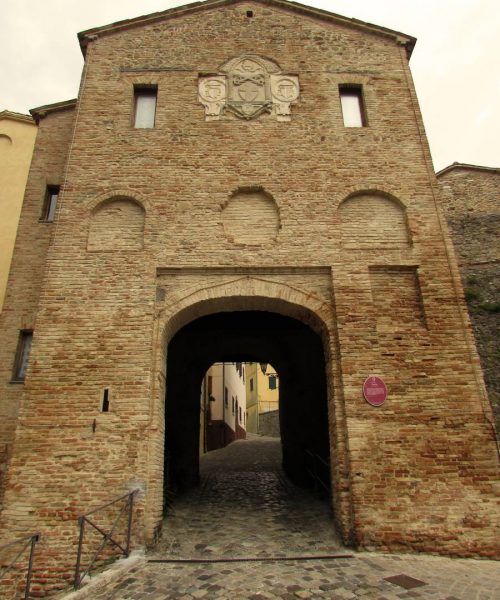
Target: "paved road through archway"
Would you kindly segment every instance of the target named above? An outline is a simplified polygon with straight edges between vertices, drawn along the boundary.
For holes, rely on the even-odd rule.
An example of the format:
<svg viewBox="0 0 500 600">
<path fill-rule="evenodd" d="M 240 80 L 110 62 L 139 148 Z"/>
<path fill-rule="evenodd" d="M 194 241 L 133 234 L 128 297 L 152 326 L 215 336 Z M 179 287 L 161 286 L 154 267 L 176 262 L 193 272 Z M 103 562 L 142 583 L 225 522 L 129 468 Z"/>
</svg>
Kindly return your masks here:
<svg viewBox="0 0 500 600">
<path fill-rule="evenodd" d="M 340 539 L 335 530 L 328 499 L 319 499 L 311 490 L 303 490 L 289 482 L 281 468 L 281 445 L 279 439 L 248 434 L 248 440 L 239 440 L 222 449 L 210 452 L 200 458 L 201 485 L 175 497 L 164 521 L 162 538 L 155 551 L 155 556 L 206 559 L 229 558 L 261 558 L 322 555 L 343 552 Z"/>
</svg>

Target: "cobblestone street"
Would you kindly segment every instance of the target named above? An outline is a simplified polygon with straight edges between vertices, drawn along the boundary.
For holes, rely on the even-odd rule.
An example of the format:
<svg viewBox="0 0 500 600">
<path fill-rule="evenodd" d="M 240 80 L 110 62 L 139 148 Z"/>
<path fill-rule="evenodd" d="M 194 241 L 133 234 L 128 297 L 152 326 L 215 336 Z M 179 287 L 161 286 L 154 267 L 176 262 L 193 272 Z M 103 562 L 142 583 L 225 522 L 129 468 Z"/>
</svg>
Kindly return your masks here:
<svg viewBox="0 0 500 600">
<path fill-rule="evenodd" d="M 339 539 L 334 530 L 328 503 L 313 496 L 310 491 L 303 491 L 288 482 L 280 469 L 281 455 L 279 439 L 250 437 L 249 441 L 240 440 L 221 450 L 211 452 L 201 458 L 201 473 L 202 483 L 200 488 L 177 498 L 164 523 L 163 538 L 156 551 L 159 556 L 211 558 L 238 557 L 280 557 L 298 555 L 325 554 L 338 552 L 341 547 Z"/>
<path fill-rule="evenodd" d="M 459 600 L 500 600 L 500 565 L 494 561 L 446 558 L 423 555 L 389 555 L 377 553 L 357 553 L 343 547 L 334 530 L 328 504 L 289 483 L 280 470 L 280 447 L 277 439 L 252 437 L 248 440 L 235 442 L 225 449 L 212 452 L 202 458 L 202 484 L 199 489 L 176 498 L 165 521 L 163 539 L 144 559 L 134 560 L 127 569 L 127 561 L 119 561 L 115 566 L 117 574 L 100 583 L 99 578 L 73 596 L 95 600 L 267 600 L 278 599 L 385 600 L 410 599 Z"/>
</svg>

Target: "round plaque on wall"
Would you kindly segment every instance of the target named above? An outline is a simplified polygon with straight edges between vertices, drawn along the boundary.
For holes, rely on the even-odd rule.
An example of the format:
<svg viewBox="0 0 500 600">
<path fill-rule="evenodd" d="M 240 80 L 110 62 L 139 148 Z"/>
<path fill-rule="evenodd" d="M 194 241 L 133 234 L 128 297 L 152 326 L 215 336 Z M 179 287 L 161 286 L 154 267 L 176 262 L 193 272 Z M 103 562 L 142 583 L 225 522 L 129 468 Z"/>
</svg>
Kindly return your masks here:
<svg viewBox="0 0 500 600">
<path fill-rule="evenodd" d="M 370 405 L 375 406 L 381 406 L 385 401 L 387 397 L 387 388 L 384 382 L 380 377 L 374 376 L 369 376 L 365 381 L 363 385 L 363 394 L 365 399 Z"/>
</svg>

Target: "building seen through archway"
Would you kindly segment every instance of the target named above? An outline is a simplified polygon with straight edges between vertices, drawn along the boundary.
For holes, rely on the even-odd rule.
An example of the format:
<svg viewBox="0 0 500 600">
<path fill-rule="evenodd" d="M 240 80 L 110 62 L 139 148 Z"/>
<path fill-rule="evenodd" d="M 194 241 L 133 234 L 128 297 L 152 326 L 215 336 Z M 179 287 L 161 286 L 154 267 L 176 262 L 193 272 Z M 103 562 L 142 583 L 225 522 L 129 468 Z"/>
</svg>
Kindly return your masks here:
<svg viewBox="0 0 500 600">
<path fill-rule="evenodd" d="M 247 432 L 274 437 L 280 437 L 279 406 L 279 375 L 273 365 L 264 362 L 258 363 L 247 363 L 247 371 L 246 396 L 248 419 Z"/>
<path fill-rule="evenodd" d="M 202 379 L 200 403 L 200 453 L 222 448 L 236 439 L 244 439 L 248 433 L 280 438 L 279 409 L 279 376 L 274 367 L 266 362 L 218 362 L 210 366 Z"/>
<path fill-rule="evenodd" d="M 222 448 L 237 439 L 245 439 L 247 423 L 245 375 L 245 364 L 241 362 L 216 362 L 210 366 L 202 379 L 200 401 L 200 454 Z"/>
<path fill-rule="evenodd" d="M 209 372 L 207 379 L 213 393 L 221 376 L 229 378 L 234 363 L 242 370 L 244 361 L 254 365 L 246 365 L 246 382 L 255 377 L 255 363 L 262 372 L 272 363 L 279 374 L 280 388 L 279 417 L 284 471 L 291 480 L 301 485 L 312 484 L 308 470 L 308 454 L 312 453 L 325 459 L 329 457 L 329 434 L 324 352 L 320 336 L 300 321 L 280 314 L 255 310 L 211 314 L 193 321 L 179 330 L 172 339 L 168 348 L 166 407 L 166 431 L 167 481 L 178 490 L 199 483 L 200 440 L 205 439 L 200 429 L 200 385 L 209 366 L 218 361 L 219 369 Z M 240 412 L 234 395 L 230 393 L 228 386 L 224 385 L 222 409 L 239 422 Z M 231 428 L 225 425 L 219 440 L 219 448 L 229 441 Z M 274 375 L 270 372 L 271 387 L 275 385 Z M 262 357 L 267 357 L 267 364 Z"/>
</svg>

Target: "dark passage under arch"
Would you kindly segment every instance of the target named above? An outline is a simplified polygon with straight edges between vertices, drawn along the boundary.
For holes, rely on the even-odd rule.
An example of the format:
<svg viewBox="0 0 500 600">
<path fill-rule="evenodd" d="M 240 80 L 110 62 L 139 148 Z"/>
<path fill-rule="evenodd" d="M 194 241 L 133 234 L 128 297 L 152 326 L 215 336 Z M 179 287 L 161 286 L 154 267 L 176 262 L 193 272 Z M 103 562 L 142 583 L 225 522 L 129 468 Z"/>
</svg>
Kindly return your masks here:
<svg viewBox="0 0 500 600">
<path fill-rule="evenodd" d="M 311 451 L 328 460 L 329 453 L 328 413 L 324 353 L 321 337 L 301 321 L 276 313 L 261 311 L 217 312 L 192 321 L 175 334 L 168 347 L 167 372 L 165 449 L 166 455 L 165 486 L 183 490 L 199 483 L 199 455 L 200 387 L 203 376 L 210 365 L 218 361 L 263 361 L 271 363 L 280 374 L 280 420 L 284 470 L 288 477 L 297 484 L 306 486 L 312 483 L 307 473 L 305 451 Z"/>
</svg>

